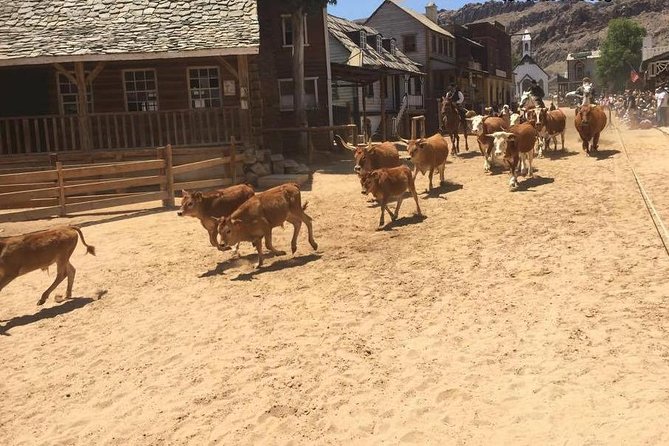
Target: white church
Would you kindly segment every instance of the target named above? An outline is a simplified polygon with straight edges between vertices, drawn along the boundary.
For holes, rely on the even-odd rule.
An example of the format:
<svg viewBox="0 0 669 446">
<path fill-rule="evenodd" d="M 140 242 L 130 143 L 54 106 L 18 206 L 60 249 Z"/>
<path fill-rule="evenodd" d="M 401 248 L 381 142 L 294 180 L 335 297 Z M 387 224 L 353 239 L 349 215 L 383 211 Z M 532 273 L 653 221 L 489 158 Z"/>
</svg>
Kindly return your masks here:
<svg viewBox="0 0 669 446">
<path fill-rule="evenodd" d="M 520 98 L 523 92 L 529 89 L 532 80 L 536 80 L 538 85 L 542 88 L 548 98 L 548 88 L 549 76 L 533 59 L 532 39 L 527 28 L 522 38 L 522 58 L 518 64 L 514 69 L 515 81 L 516 99 Z"/>
</svg>

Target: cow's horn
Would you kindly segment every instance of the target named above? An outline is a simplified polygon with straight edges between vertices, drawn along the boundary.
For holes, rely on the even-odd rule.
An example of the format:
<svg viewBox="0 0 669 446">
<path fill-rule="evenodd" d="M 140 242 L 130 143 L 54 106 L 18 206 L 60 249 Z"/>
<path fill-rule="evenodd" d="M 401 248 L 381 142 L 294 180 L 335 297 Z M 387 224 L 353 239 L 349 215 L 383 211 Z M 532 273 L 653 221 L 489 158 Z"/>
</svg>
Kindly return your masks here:
<svg viewBox="0 0 669 446">
<path fill-rule="evenodd" d="M 339 135 L 335 135 L 335 137 L 336 145 L 341 148 L 352 151 L 356 151 L 356 147 L 344 141 L 342 137 Z"/>
<path fill-rule="evenodd" d="M 409 140 L 405 139 L 400 136 L 399 137 L 399 138 L 403 143 L 408 144 L 409 144 Z"/>
</svg>

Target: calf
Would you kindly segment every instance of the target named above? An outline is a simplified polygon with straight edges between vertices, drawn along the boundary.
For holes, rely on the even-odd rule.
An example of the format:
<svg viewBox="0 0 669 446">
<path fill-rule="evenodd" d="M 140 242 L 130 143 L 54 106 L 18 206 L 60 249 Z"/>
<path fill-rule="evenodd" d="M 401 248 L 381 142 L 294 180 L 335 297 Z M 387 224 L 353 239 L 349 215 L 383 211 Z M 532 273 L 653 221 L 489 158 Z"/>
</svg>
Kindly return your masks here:
<svg viewBox="0 0 669 446">
<path fill-rule="evenodd" d="M 199 192 L 190 193 L 182 189 L 182 201 L 180 210 L 177 213 L 178 216 L 191 216 L 199 219 L 202 225 L 207 230 L 211 246 L 219 247 L 217 239 L 217 218 L 230 216 L 239 206 L 250 198 L 254 196 L 254 190 L 250 185 L 241 184 L 222 189 L 203 193 Z M 234 251 L 235 256 L 238 252 L 239 244 Z"/>
<path fill-rule="evenodd" d="M 414 181 L 411 171 L 407 166 L 402 166 L 398 167 L 378 169 L 366 174 L 364 180 L 364 193 L 371 193 L 379 203 L 381 208 L 381 215 L 379 223 L 379 229 L 384 226 L 384 217 L 386 210 L 393 222 L 397 219 L 400 206 L 403 199 L 404 192 L 408 190 L 410 191 L 416 203 L 417 215 L 422 215 L 419 204 Z M 392 201 L 397 201 L 394 216 L 386 204 Z"/>
<path fill-rule="evenodd" d="M 0 290 L 16 278 L 29 272 L 39 269 L 45 270 L 55 262 L 57 266 L 56 278 L 52 284 L 42 295 L 36 304 L 42 306 L 53 290 L 67 277 L 68 281 L 66 294 L 65 298 L 71 298 L 72 288 L 76 270 L 70 262 L 70 258 L 77 244 L 79 236 L 86 249 L 86 253 L 95 254 L 95 248 L 86 244 L 83 234 L 79 228 L 72 226 L 64 226 L 47 230 L 39 231 L 17 236 L 0 237 Z"/>
<path fill-rule="evenodd" d="M 444 172 L 449 150 L 447 141 L 438 133 L 427 138 L 423 138 L 416 140 L 402 140 L 408 144 L 407 151 L 415 168 L 414 173 L 414 181 L 419 171 L 424 175 L 429 170 L 429 187 L 428 192 L 434 188 L 432 183 L 433 175 L 435 169 L 439 170 L 440 180 L 440 184 L 444 184 Z"/>
<path fill-rule="evenodd" d="M 302 223 L 306 223 L 310 245 L 316 250 L 318 246 L 313 237 L 312 219 L 304 211 L 308 204 L 301 205 L 301 194 L 298 184 L 288 183 L 269 189 L 250 198 L 228 217 L 218 218 L 218 231 L 220 235 L 223 247 L 229 247 L 242 241 L 251 241 L 258 251 L 258 261 L 257 268 L 261 267 L 263 262 L 262 251 L 262 238 L 265 238 L 266 247 L 275 255 L 282 255 L 286 253 L 274 249 L 272 243 L 272 228 L 283 225 L 286 220 L 293 225 L 294 229 L 291 245 L 293 254 L 297 248 L 296 242 Z"/>
<path fill-rule="evenodd" d="M 495 117 L 477 116 L 472 119 L 473 132 L 477 135 L 477 140 L 481 153 L 484 158 L 484 172 L 490 172 L 493 161 L 493 139 L 490 135 L 495 132 L 503 131 L 507 128 L 503 118 Z"/>
<path fill-rule="evenodd" d="M 532 178 L 532 163 L 534 152 L 534 148 L 538 134 L 533 122 L 527 122 L 511 127 L 508 132 L 504 131 L 499 131 L 489 135 L 494 140 L 495 156 L 502 156 L 510 169 L 511 178 L 509 184 L 512 190 L 518 187 L 517 176 L 516 178 L 519 161 L 522 159 L 527 161 L 527 177 Z"/>
<path fill-rule="evenodd" d="M 537 121 L 535 126 L 537 129 L 540 137 L 539 140 L 539 151 L 538 156 L 542 158 L 545 141 L 548 140 L 548 150 L 550 147 L 550 140 L 554 140 L 555 150 L 557 150 L 557 135 L 560 133 L 562 149 L 564 152 L 564 137 L 566 125 L 566 116 L 560 109 L 550 111 L 545 108 L 540 108 L 537 117 Z"/>
</svg>

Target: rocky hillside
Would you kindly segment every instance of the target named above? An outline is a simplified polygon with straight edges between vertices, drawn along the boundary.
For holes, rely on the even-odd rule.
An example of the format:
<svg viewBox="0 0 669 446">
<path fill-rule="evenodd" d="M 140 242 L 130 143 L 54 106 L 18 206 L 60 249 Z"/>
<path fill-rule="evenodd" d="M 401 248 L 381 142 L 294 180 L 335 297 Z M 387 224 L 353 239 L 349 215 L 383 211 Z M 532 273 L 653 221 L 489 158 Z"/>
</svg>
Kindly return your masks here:
<svg viewBox="0 0 669 446">
<path fill-rule="evenodd" d="M 600 40 L 606 37 L 607 22 L 613 18 L 626 17 L 634 20 L 642 25 L 653 38 L 655 45 L 669 45 L 669 0 L 614 0 L 610 2 L 601 1 L 592 3 L 579 0 L 530 2 L 520 1 L 512 2 L 492 1 L 468 4 L 456 11 L 440 10 L 440 22 L 464 24 L 479 21 L 497 21 L 505 25 L 509 33 L 519 33 L 528 28 L 532 36 L 535 58 L 548 72 L 561 73 L 566 70 L 566 55 L 571 52 L 598 49 Z M 512 37 L 514 53 L 520 55 L 520 37 Z"/>
</svg>

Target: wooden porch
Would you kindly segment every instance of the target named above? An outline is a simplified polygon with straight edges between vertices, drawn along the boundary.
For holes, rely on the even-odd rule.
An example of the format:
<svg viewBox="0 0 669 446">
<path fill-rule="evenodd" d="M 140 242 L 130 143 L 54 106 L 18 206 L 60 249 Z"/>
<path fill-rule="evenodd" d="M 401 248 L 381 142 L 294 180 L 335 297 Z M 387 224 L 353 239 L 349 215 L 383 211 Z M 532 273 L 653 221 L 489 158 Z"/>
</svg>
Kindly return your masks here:
<svg viewBox="0 0 669 446">
<path fill-rule="evenodd" d="M 218 108 L 106 113 L 91 113 L 85 116 L 77 115 L 51 115 L 45 116 L 0 118 L 0 155 L 21 155 L 54 152 L 153 148 L 170 144 L 175 147 L 218 146 L 230 144 L 233 138 L 239 141 L 244 139 L 243 123 L 247 121 L 248 111 L 232 105 Z"/>
</svg>

